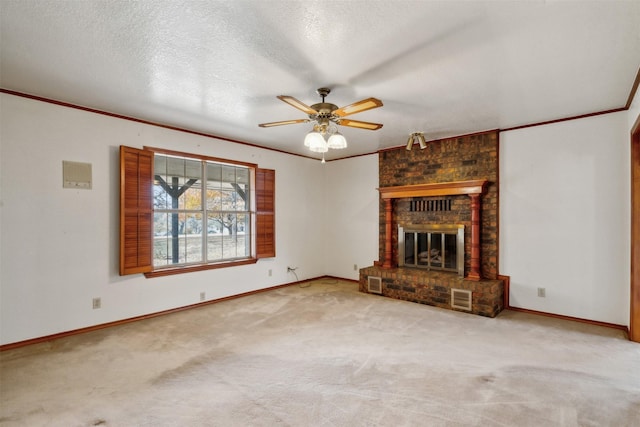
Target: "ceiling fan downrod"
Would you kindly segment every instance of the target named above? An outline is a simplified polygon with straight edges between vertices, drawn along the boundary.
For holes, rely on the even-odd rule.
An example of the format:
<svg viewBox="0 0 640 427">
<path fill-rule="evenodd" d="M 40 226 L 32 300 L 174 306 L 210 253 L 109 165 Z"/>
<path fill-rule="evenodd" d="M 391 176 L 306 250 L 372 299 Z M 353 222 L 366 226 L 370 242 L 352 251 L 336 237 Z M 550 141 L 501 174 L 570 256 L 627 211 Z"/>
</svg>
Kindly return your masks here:
<svg viewBox="0 0 640 427">
<path fill-rule="evenodd" d="M 325 103 L 325 97 L 332 91 L 328 88 L 319 88 L 315 91 L 322 97 L 322 103 Z"/>
</svg>

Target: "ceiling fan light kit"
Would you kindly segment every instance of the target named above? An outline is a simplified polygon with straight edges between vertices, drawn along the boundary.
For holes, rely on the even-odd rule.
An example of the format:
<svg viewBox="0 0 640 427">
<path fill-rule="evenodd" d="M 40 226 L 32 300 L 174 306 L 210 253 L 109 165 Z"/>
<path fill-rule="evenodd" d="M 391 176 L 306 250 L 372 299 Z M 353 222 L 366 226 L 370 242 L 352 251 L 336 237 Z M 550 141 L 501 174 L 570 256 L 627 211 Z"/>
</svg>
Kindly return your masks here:
<svg viewBox="0 0 640 427">
<path fill-rule="evenodd" d="M 325 98 L 330 92 L 330 88 L 320 88 L 316 91 L 322 98 L 322 102 L 309 106 L 290 96 L 281 95 L 277 98 L 302 111 L 310 118 L 266 123 L 259 124 L 260 127 L 269 127 L 300 123 L 313 123 L 313 129 L 305 136 L 304 145 L 313 152 L 324 153 L 331 149 L 343 149 L 347 147 L 347 140 L 338 130 L 337 125 L 369 130 L 376 130 L 382 128 L 382 124 L 345 119 L 342 117 L 382 106 L 382 102 L 375 98 L 368 98 L 341 108 L 333 104 L 325 102 Z"/>
<path fill-rule="evenodd" d="M 327 144 L 328 148 L 333 149 L 343 149 L 347 147 L 347 143 L 346 139 L 340 132 L 336 131 L 335 133 L 328 137 Z"/>
<path fill-rule="evenodd" d="M 417 142 L 419 143 L 420 149 L 425 149 L 427 146 L 425 138 L 423 132 L 415 132 L 411 134 L 410 135 L 406 146 L 406 150 L 411 151 L 414 143 Z"/>
</svg>

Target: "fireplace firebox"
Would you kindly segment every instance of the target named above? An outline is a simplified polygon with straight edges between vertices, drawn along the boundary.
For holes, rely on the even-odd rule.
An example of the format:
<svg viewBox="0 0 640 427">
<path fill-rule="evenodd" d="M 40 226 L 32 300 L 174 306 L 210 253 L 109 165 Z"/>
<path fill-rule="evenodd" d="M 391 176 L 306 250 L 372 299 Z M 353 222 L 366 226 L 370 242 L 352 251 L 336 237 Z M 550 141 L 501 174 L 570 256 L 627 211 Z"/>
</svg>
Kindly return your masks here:
<svg viewBox="0 0 640 427">
<path fill-rule="evenodd" d="M 464 277 L 464 224 L 434 224 L 432 225 L 416 225 L 398 226 L 398 266 L 418 268 L 433 270 L 457 272 L 460 277 Z"/>
</svg>

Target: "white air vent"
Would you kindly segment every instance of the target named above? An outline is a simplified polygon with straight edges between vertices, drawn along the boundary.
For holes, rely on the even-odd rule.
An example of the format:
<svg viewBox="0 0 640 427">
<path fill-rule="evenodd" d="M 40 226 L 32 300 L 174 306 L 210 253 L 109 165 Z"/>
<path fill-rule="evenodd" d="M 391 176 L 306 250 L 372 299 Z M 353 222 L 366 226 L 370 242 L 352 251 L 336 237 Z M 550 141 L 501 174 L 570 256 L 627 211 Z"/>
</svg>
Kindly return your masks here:
<svg viewBox="0 0 640 427">
<path fill-rule="evenodd" d="M 368 292 L 378 294 L 382 294 L 382 281 L 381 277 L 368 276 L 367 281 L 368 279 Z"/>
<path fill-rule="evenodd" d="M 472 298 L 472 292 L 469 290 L 451 289 L 451 304 L 452 308 L 463 309 L 461 310 L 471 311 L 472 307 L 471 308 Z"/>
</svg>

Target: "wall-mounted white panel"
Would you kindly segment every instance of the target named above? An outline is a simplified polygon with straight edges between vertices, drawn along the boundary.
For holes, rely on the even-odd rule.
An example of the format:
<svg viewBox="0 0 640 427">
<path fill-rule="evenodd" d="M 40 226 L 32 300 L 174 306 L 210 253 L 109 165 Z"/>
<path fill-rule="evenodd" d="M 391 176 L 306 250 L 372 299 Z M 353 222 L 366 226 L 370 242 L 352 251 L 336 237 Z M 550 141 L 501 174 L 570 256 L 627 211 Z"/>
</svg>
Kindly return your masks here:
<svg viewBox="0 0 640 427">
<path fill-rule="evenodd" d="M 62 161 L 63 169 L 63 188 L 84 189 L 92 189 L 92 166 L 90 163 L 86 163 L 69 161 Z"/>
</svg>

